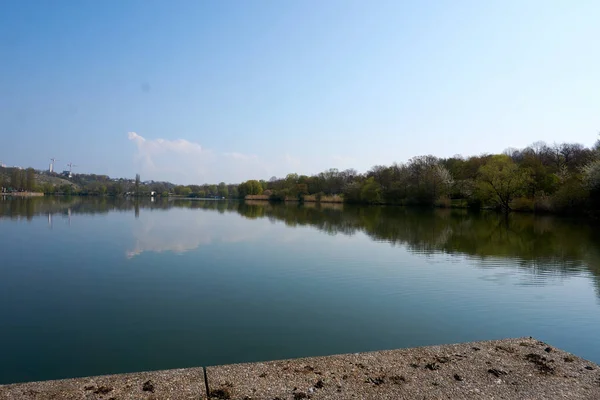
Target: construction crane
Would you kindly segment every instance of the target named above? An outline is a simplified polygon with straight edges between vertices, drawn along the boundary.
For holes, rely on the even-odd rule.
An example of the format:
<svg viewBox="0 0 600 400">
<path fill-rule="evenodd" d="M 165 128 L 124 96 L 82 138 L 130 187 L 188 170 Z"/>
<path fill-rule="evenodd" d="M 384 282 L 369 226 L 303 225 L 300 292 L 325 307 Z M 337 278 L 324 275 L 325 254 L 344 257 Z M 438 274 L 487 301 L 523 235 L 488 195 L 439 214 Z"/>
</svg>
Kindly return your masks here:
<svg viewBox="0 0 600 400">
<path fill-rule="evenodd" d="M 69 167 L 68 176 L 70 179 L 72 176 L 72 169 L 73 167 L 77 167 L 77 165 L 76 165 L 71 162 L 67 164 L 65 164 Z"/>
<path fill-rule="evenodd" d="M 51 163 L 49 165 L 49 171 L 50 173 L 54 172 L 54 167 L 55 161 L 59 161 L 59 160 L 54 158 L 53 156 L 51 159 L 50 157 Z"/>
</svg>

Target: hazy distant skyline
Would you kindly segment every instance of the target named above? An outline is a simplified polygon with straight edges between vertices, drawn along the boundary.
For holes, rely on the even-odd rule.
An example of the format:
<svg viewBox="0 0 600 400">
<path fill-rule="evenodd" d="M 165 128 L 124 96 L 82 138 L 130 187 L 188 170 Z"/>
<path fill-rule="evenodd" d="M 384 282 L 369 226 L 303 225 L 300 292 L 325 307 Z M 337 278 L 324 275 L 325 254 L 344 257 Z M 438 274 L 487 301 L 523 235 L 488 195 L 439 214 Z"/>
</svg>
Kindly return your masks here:
<svg viewBox="0 0 600 400">
<path fill-rule="evenodd" d="M 354 168 L 362 172 L 374 165 L 406 161 L 413 156 L 431 154 L 441 157 L 499 152 L 509 147 L 521 148 L 536 141 L 594 143 L 600 128 L 600 57 L 597 40 L 600 36 L 600 2 L 596 1 L 364 1 L 345 0 L 280 2 L 274 0 L 234 1 L 151 1 L 147 0 L 68 1 L 3 0 L 0 7 L 0 162 L 45 169 L 53 156 L 59 171 L 69 162 L 79 165 L 75 171 L 131 177 L 140 172 L 143 180 L 167 180 L 183 184 L 264 179 L 293 172 L 312 174 L 330 168 Z"/>
</svg>

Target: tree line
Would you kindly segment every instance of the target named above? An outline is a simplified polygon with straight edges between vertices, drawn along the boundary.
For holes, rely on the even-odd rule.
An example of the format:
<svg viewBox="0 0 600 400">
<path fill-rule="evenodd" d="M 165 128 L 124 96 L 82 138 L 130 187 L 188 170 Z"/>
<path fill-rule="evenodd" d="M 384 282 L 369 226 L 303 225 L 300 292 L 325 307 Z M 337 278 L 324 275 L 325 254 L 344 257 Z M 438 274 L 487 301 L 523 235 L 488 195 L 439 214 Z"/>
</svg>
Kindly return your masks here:
<svg viewBox="0 0 600 400">
<path fill-rule="evenodd" d="M 238 192 L 240 196 L 263 194 L 272 200 L 295 199 L 302 201 L 307 195 L 340 195 L 348 203 L 381 204 L 475 208 L 495 208 L 506 212 L 515 210 L 521 211 L 572 212 L 600 209 L 600 139 L 591 149 L 575 143 L 549 145 L 543 142 L 537 142 L 523 149 L 508 149 L 501 154 L 489 154 L 467 157 L 459 156 L 440 158 L 430 155 L 414 157 L 405 163 L 396 163 L 389 166 L 377 165 L 362 174 L 352 169 L 341 171 L 333 169 L 311 176 L 290 174 L 283 178 L 272 178 L 268 181 L 250 180 L 239 185 Z"/>
<path fill-rule="evenodd" d="M 22 192 L 32 192 L 37 191 L 36 178 L 35 170 L 32 168 L 23 169 L 14 167 L 16 168 L 1 168 L 0 175 L 0 190 L 3 192 L 15 191 Z"/>
<path fill-rule="evenodd" d="M 273 177 L 268 180 L 250 180 L 237 184 L 176 185 L 168 182 L 141 182 L 139 175 L 134 179 L 112 179 L 106 175 L 78 174 L 58 185 L 46 182 L 36 187 L 34 170 L 11 169 L 9 182 L 0 182 L 3 187 L 11 187 L 15 190 L 41 190 L 48 194 L 130 196 L 146 196 L 153 192 L 159 196 L 174 196 L 205 198 L 224 198 L 243 199 L 250 195 L 259 195 L 272 201 L 294 200 L 301 201 L 309 199 L 318 201 L 326 196 L 336 196 L 348 203 L 451 207 L 479 209 L 494 208 L 504 211 L 525 211 L 573 213 L 600 209 L 600 139 L 591 148 L 575 143 L 549 144 L 537 142 L 523 149 L 508 148 L 501 154 L 486 154 L 468 157 L 459 156 L 441 158 L 430 155 L 414 157 L 406 162 L 389 165 L 376 165 L 363 174 L 351 169 L 344 170 L 332 169 L 310 176 L 291 173 L 284 178 Z"/>
</svg>

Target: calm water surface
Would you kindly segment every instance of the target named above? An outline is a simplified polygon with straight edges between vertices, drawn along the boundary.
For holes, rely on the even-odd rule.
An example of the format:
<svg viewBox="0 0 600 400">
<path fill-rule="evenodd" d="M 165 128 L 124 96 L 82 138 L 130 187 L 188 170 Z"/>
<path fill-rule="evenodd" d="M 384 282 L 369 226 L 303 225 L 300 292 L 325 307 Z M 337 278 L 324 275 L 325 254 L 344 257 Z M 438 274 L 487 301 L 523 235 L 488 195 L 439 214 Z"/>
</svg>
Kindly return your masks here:
<svg viewBox="0 0 600 400">
<path fill-rule="evenodd" d="M 387 207 L 312 206 L 252 204 L 209 201 L 135 201 L 103 199 L 44 198 L 25 200 L 0 200 L 0 384 L 12 382 L 342 353 L 531 335 L 596 362 L 600 362 L 600 233 L 585 222 L 517 214 L 505 219 L 495 214 L 468 214 L 462 211 L 436 210 L 419 211 Z"/>
</svg>

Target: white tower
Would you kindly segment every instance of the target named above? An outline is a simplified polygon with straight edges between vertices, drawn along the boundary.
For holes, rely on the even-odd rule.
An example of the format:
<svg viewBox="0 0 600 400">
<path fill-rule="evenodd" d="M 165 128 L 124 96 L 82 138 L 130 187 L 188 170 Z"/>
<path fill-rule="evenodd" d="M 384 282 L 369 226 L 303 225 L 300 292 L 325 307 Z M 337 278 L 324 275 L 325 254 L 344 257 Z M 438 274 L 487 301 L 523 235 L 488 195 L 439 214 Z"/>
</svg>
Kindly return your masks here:
<svg viewBox="0 0 600 400">
<path fill-rule="evenodd" d="M 49 172 L 52 173 L 53 171 L 54 163 L 58 160 L 54 158 L 50 158 L 51 162 L 49 165 Z"/>
</svg>

